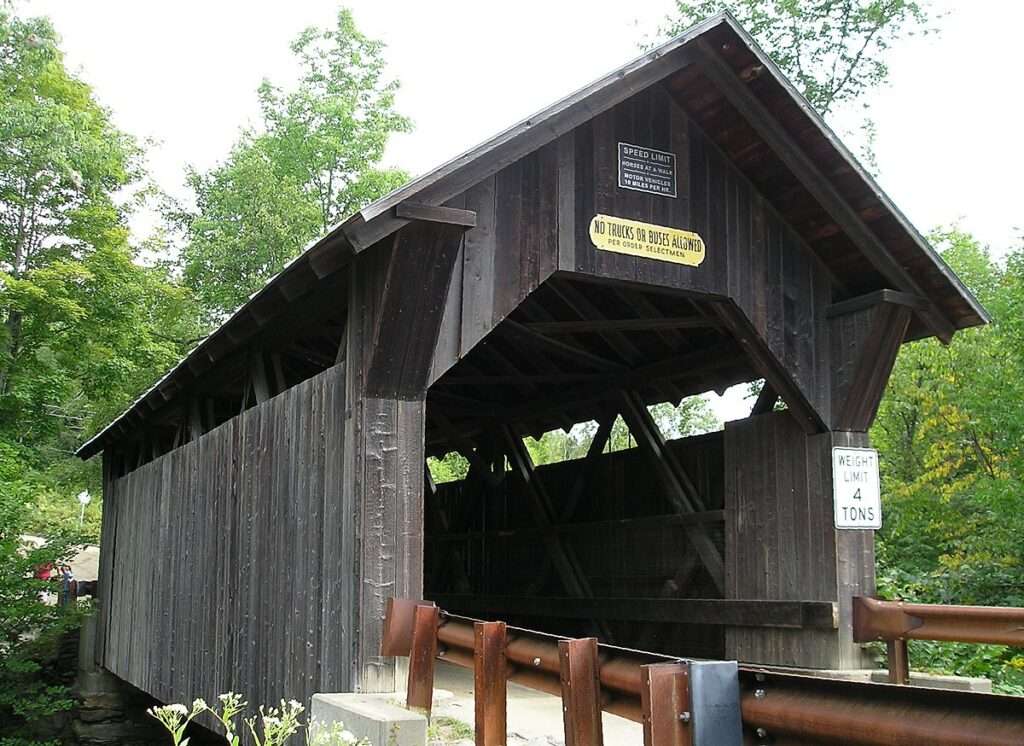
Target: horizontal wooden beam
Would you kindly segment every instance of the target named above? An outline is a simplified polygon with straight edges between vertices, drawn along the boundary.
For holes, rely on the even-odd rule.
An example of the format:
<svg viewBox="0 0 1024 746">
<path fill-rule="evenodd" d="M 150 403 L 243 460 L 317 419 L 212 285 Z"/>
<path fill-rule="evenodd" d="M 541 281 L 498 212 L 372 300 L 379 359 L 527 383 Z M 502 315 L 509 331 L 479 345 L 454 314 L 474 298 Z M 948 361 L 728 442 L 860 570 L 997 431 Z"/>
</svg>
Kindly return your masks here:
<svg viewBox="0 0 1024 746">
<path fill-rule="evenodd" d="M 600 374 L 579 374 L 567 373 L 562 374 L 476 375 L 445 376 L 434 385 L 450 386 L 467 385 L 474 386 L 517 385 L 529 384 L 534 385 L 574 383 L 602 380 L 606 380 L 607 376 Z"/>
<path fill-rule="evenodd" d="M 828 318 L 832 318 L 867 309 L 883 303 L 906 306 L 915 310 L 919 310 L 927 306 L 927 300 L 913 294 L 887 289 L 883 289 L 835 303 L 827 307 L 826 314 Z"/>
<path fill-rule="evenodd" d="M 470 228 L 476 227 L 477 221 L 477 215 L 475 211 L 443 206 L 439 206 L 407 201 L 397 205 L 395 209 L 396 217 L 403 219 L 442 223 Z"/>
<path fill-rule="evenodd" d="M 601 529 L 610 529 L 639 530 L 670 526 L 694 525 L 700 523 L 720 523 L 724 521 L 724 510 L 710 510 L 698 512 L 681 514 L 666 514 L 633 518 L 554 524 L 543 527 L 528 526 L 515 529 L 445 533 L 439 534 L 425 533 L 425 542 L 448 543 L 490 537 L 528 536 L 532 538 L 539 534 L 574 533 L 585 533 Z"/>
<path fill-rule="evenodd" d="M 718 326 L 715 320 L 696 316 L 691 317 L 674 317 L 627 319 L 594 319 L 570 321 L 525 322 L 524 326 L 534 331 L 550 335 L 564 334 L 568 335 L 589 332 L 630 331 L 656 331 L 670 329 L 714 328 Z"/>
<path fill-rule="evenodd" d="M 571 619 L 599 619 L 609 621 L 641 621 L 677 624 L 694 624 L 736 627 L 766 627 L 796 629 L 837 629 L 836 605 L 831 602 L 813 601 L 718 599 L 618 598 L 593 597 L 589 598 L 564 597 L 439 594 L 427 592 L 431 600 L 450 612 L 501 617 L 541 617 Z"/>
</svg>

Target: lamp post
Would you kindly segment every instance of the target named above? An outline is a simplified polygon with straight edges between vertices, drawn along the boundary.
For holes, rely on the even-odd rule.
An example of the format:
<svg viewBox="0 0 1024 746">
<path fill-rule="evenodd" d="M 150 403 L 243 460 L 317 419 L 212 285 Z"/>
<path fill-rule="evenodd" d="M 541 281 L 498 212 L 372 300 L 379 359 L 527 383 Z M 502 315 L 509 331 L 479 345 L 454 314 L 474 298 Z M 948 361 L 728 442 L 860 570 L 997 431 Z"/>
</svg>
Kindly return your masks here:
<svg viewBox="0 0 1024 746">
<path fill-rule="evenodd" d="M 91 494 L 86 490 L 84 490 L 78 494 L 77 498 L 81 506 L 79 526 L 81 528 L 84 522 L 84 512 L 86 507 L 91 501 Z"/>
</svg>

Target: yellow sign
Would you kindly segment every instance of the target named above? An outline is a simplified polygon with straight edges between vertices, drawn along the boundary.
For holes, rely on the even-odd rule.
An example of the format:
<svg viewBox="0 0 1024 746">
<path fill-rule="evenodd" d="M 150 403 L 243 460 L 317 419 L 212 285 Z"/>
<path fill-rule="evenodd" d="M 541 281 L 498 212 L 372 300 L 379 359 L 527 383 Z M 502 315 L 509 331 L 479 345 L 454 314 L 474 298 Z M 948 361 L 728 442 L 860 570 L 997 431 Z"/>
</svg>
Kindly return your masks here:
<svg viewBox="0 0 1024 746">
<path fill-rule="evenodd" d="M 592 219 L 589 229 L 590 238 L 598 249 L 697 267 L 705 258 L 706 248 L 702 238 L 693 232 L 610 216 L 598 214 Z"/>
</svg>

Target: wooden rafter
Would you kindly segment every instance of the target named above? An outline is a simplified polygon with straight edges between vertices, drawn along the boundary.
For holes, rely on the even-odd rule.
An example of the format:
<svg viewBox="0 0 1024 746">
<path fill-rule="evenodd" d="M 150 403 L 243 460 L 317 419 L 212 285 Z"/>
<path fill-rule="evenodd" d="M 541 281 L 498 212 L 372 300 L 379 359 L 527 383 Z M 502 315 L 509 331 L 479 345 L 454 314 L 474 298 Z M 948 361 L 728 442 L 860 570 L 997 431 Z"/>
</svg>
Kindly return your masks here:
<svg viewBox="0 0 1024 746">
<path fill-rule="evenodd" d="M 705 39 L 698 39 L 696 45 L 701 54 L 701 69 L 718 87 L 727 100 L 747 121 L 798 180 L 802 183 L 849 238 L 888 280 L 901 289 L 921 298 L 928 297 L 908 270 L 892 257 L 881 240 L 800 147 L 794 143 L 777 119 L 757 98 L 726 62 L 719 56 Z M 923 320 L 939 339 L 948 343 L 956 329 L 932 301 L 926 300 L 927 306 L 919 311 Z"/>
<path fill-rule="evenodd" d="M 498 327 L 499 331 L 519 339 L 528 345 L 541 349 L 551 354 L 591 368 L 607 371 L 623 370 L 625 366 L 589 351 L 533 331 L 529 328 L 511 319 L 507 319 Z"/>
<path fill-rule="evenodd" d="M 550 283 L 550 288 L 561 300 L 580 320 L 569 323 L 577 326 L 597 323 L 606 325 L 609 323 L 604 314 L 589 298 L 571 283 L 554 280 Z M 601 337 L 609 347 L 624 360 L 631 365 L 636 364 L 642 357 L 641 353 L 633 342 L 619 329 L 605 327 L 601 332 Z M 580 328 L 579 331 L 586 331 L 586 328 Z"/>
</svg>

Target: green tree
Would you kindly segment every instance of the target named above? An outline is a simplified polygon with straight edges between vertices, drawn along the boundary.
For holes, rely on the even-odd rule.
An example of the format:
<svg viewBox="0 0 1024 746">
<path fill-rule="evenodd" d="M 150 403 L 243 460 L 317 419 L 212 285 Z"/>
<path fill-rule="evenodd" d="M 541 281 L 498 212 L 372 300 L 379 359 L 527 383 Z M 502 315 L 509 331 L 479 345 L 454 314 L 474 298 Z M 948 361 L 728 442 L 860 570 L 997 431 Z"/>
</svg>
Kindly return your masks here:
<svg viewBox="0 0 1024 746">
<path fill-rule="evenodd" d="M 0 155 L 0 253 L 1 287 L 23 279 L 29 272 L 57 261 L 79 258 L 119 226 L 121 216 L 111 194 L 130 182 L 137 173 L 139 151 L 133 141 L 110 124 L 108 113 L 95 102 L 87 85 L 66 71 L 53 27 L 44 19 L 21 20 L 0 9 Z M 0 306 L 3 324 L 0 334 L 0 397 L 10 393 L 12 373 L 23 350 L 24 311 L 8 302 Z"/>
<path fill-rule="evenodd" d="M 923 3 L 900 0 L 695 0 L 677 0 L 675 13 L 660 31 L 662 36 L 671 36 L 723 9 L 730 11 L 766 51 L 821 115 L 827 115 L 839 104 L 860 99 L 865 92 L 884 83 L 890 73 L 884 57 L 892 45 L 905 38 L 932 32 L 934 18 Z"/>
<path fill-rule="evenodd" d="M 911 343 L 902 349 L 870 436 L 881 454 L 885 518 L 878 540 L 879 588 L 882 595 L 936 603 L 1024 605 L 1024 322 L 1024 248 L 1011 251 L 1003 267 L 972 237 L 954 229 L 933 234 L 932 240 L 943 249 L 943 256 L 990 311 L 994 321 L 989 326 L 960 332 L 947 347 L 932 339 Z M 1024 657 L 1006 648 L 928 645 L 919 646 L 915 664 L 942 671 L 991 676 L 1003 690 L 1024 692 Z"/>
<path fill-rule="evenodd" d="M 195 194 L 195 210 L 172 210 L 170 219 L 185 235 L 183 254 L 184 276 L 214 320 L 235 309 L 309 242 L 364 205 L 399 186 L 408 178 L 403 171 L 379 167 L 390 135 L 409 130 L 410 121 L 396 112 L 394 104 L 397 82 L 386 79 L 383 43 L 365 37 L 356 27 L 350 11 L 342 9 L 332 30 L 306 29 L 291 45 L 301 71 L 299 83 L 289 91 L 265 81 L 258 90 L 263 122 L 258 131 L 246 131 L 223 163 L 206 173 L 189 173 L 189 183 Z"/>
<path fill-rule="evenodd" d="M 37 733 L 36 722 L 43 718 L 71 708 L 74 704 L 70 691 L 45 662 L 53 659 L 61 636 L 78 622 L 76 607 L 63 607 L 45 601 L 46 594 L 53 595 L 59 588 L 58 581 L 38 579 L 34 576 L 37 569 L 44 566 L 56 566 L 69 560 L 78 541 L 74 535 L 59 531 L 50 535 L 46 543 L 38 546 L 26 543 L 22 538 L 29 526 L 30 501 L 26 495 L 9 489 L 0 491 L 0 743 L 7 737 L 19 738 L 14 743 L 33 743 L 24 737 Z M 7 458 L 7 448 L 0 442 L 0 479 L 7 483 L 17 481 L 20 464 Z"/>
<path fill-rule="evenodd" d="M 122 194 L 142 173 L 141 153 L 132 139 L 112 126 L 108 112 L 97 103 L 88 85 L 65 69 L 57 35 L 46 19 L 22 19 L 0 11 L 0 231 L 0 442 L 6 462 L 20 465 L 0 487 L 5 494 L 18 492 L 34 502 L 30 523 L 41 529 L 47 520 L 65 520 L 77 514 L 73 496 L 85 486 L 97 490 L 98 464 L 82 465 L 70 456 L 80 437 L 110 418 L 199 336 L 188 291 L 175 284 L 166 267 L 142 267 L 128 243 L 126 216 L 129 203 Z M 98 508 L 89 511 L 90 525 L 95 526 Z"/>
</svg>

